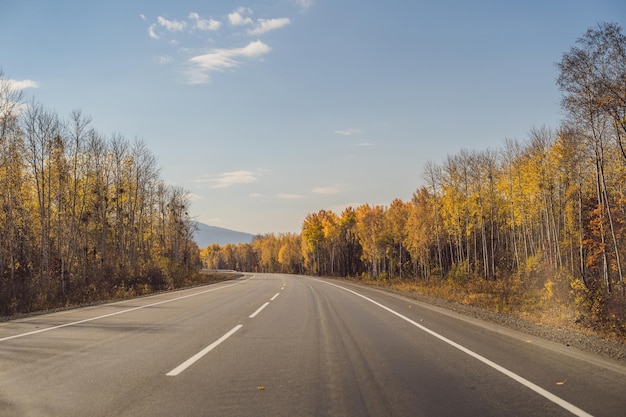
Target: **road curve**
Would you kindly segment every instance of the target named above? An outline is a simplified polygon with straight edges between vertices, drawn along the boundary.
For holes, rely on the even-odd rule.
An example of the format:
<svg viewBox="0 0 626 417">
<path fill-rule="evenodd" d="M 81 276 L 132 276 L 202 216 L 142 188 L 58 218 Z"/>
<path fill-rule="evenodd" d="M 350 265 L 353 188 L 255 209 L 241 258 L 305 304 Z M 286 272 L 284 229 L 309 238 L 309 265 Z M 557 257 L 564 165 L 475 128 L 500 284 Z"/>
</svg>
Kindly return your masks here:
<svg viewBox="0 0 626 417">
<path fill-rule="evenodd" d="M 430 306 L 390 293 L 345 282 L 290 275 L 256 274 L 232 281 L 131 300 L 20 319 L 0 324 L 0 416 L 387 416 L 623 416 L 626 412 L 626 368 L 621 364 Z"/>
</svg>

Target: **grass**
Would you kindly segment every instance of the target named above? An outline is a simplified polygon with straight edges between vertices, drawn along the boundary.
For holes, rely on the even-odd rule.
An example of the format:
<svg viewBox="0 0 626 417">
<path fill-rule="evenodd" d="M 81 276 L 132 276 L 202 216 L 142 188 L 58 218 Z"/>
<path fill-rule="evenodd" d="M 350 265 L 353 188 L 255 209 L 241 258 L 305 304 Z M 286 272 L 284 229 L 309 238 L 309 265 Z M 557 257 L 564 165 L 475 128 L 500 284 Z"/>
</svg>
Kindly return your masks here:
<svg viewBox="0 0 626 417">
<path fill-rule="evenodd" d="M 22 312 L 18 312 L 12 315 L 0 316 L 0 322 L 6 321 L 21 317 L 42 314 L 91 305 L 95 305 L 150 295 L 159 293 L 215 283 L 240 278 L 244 274 L 231 272 L 221 272 L 205 271 L 204 270 L 189 276 L 177 285 L 173 285 L 163 289 L 155 289 L 145 284 L 133 286 L 120 286 L 113 289 L 110 294 L 101 294 L 91 297 L 87 300 L 77 301 L 67 301 L 55 303 L 42 304 L 43 307 L 29 311 Z"/>
<path fill-rule="evenodd" d="M 244 275 L 240 273 L 230 272 L 217 272 L 201 270 L 199 275 L 196 285 L 204 285 L 224 281 L 237 279 L 244 276 Z"/>
<path fill-rule="evenodd" d="M 379 280 L 363 277 L 359 281 L 367 284 L 451 301 L 513 316 L 539 324 L 568 329 L 591 335 L 626 343 L 626 327 L 616 316 L 611 316 L 607 319 L 602 317 L 589 317 L 584 305 L 580 301 L 580 288 L 572 283 L 570 278 L 556 274 L 549 278 L 533 277 L 515 277 L 493 281 L 488 281 L 482 278 L 475 278 L 460 282 L 449 279 L 416 280 L 412 279 L 383 279 Z"/>
</svg>

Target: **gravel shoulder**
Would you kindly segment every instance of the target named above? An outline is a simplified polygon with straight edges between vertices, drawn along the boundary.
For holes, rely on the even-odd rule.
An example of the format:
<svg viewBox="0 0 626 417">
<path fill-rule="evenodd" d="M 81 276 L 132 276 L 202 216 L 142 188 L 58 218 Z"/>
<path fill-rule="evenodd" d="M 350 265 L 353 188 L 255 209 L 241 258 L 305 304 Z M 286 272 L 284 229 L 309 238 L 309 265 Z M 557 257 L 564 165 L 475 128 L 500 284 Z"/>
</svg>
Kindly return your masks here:
<svg viewBox="0 0 626 417">
<path fill-rule="evenodd" d="M 406 292 L 388 288 L 367 285 L 368 287 L 375 288 L 417 301 L 455 312 L 459 314 L 492 323 L 568 347 L 572 347 L 581 351 L 599 355 L 626 364 L 626 344 L 613 340 L 605 339 L 601 337 L 580 332 L 575 330 L 546 325 L 538 324 L 512 315 L 485 310 L 480 308 L 434 297 L 410 292 Z"/>
</svg>

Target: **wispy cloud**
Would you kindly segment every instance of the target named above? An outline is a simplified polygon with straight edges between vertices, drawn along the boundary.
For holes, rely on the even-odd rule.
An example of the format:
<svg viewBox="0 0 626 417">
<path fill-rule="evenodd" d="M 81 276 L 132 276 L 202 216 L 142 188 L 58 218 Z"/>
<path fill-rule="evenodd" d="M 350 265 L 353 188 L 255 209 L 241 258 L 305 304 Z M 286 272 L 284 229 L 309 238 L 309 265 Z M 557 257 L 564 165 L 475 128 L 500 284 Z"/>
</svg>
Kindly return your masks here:
<svg viewBox="0 0 626 417">
<path fill-rule="evenodd" d="M 353 146 L 362 147 L 370 147 L 374 146 L 374 144 L 369 142 L 363 142 L 361 143 L 357 143 L 353 144 Z"/>
<path fill-rule="evenodd" d="M 217 177 L 213 176 L 203 176 L 195 181 L 199 183 L 212 183 L 211 188 L 225 188 L 239 184 L 247 184 L 257 182 L 260 174 L 245 170 L 241 170 L 239 171 L 235 171 L 225 172 L 217 175 Z"/>
<path fill-rule="evenodd" d="M 291 24 L 289 17 L 252 19 L 254 12 L 251 8 L 243 7 L 238 7 L 231 12 L 218 18 L 206 18 L 195 12 L 189 12 L 185 18 L 172 19 L 160 16 L 148 23 L 147 34 L 151 38 L 178 49 L 177 54 L 170 52 L 161 54 L 154 59 L 161 64 L 169 63 L 174 60 L 173 56 L 186 56 L 180 67 L 186 82 L 190 84 L 203 84 L 209 82 L 211 72 L 228 70 L 242 65 L 245 61 L 263 56 L 271 51 L 270 47 L 257 37 Z M 224 34 L 216 39 L 209 38 L 201 45 L 207 45 L 207 41 L 217 46 L 207 52 L 206 46 L 198 46 L 198 40 L 205 36 L 201 32 L 209 33 L 223 30 Z M 257 40 L 252 40 L 240 47 L 230 44 L 217 45 L 217 42 L 231 42 L 243 36 L 254 36 Z M 140 18 L 145 21 L 149 20 L 141 13 Z"/>
<path fill-rule="evenodd" d="M 162 36 L 157 32 L 157 28 L 161 27 L 170 32 L 182 32 L 185 28 L 188 23 L 175 20 L 169 20 L 159 15 L 156 23 L 152 23 L 148 28 L 148 34 L 150 38 L 158 40 Z M 145 16 L 141 15 L 145 20 Z"/>
<path fill-rule="evenodd" d="M 325 186 L 323 187 L 316 187 L 311 190 L 312 194 L 323 195 L 335 195 L 340 193 L 341 192 L 340 188 L 336 187 Z"/>
<path fill-rule="evenodd" d="M 10 79 L 8 80 L 7 80 L 9 88 L 13 90 L 22 90 L 30 88 L 38 88 L 39 86 L 39 82 L 28 79 L 24 80 L 16 80 Z"/>
<path fill-rule="evenodd" d="M 242 60 L 254 58 L 261 56 L 270 52 L 271 48 L 267 45 L 259 40 L 251 42 L 245 46 L 240 48 L 226 49 L 215 49 L 206 54 L 195 56 L 188 61 L 190 67 L 187 73 L 189 83 L 194 84 L 201 84 L 209 81 L 209 72 L 222 71 L 239 66 Z"/>
<path fill-rule="evenodd" d="M 173 32 L 178 32 L 183 31 L 186 26 L 186 22 L 182 22 L 175 20 L 169 20 L 161 16 L 158 16 L 157 21 L 158 24 L 163 27 L 167 30 Z"/>
<path fill-rule="evenodd" d="M 171 62 L 172 62 L 173 58 L 171 56 L 165 55 L 163 56 L 157 57 L 158 62 L 161 64 L 167 64 Z"/>
<path fill-rule="evenodd" d="M 248 30 L 248 34 L 253 35 L 260 35 L 280 28 L 286 26 L 290 24 L 290 18 L 277 18 L 275 19 L 258 19 L 257 23 L 255 28 Z"/>
<path fill-rule="evenodd" d="M 361 133 L 361 129 L 351 128 L 349 129 L 336 130 L 332 133 L 343 136 L 350 136 Z"/>
<path fill-rule="evenodd" d="M 13 93 L 19 94 L 22 90 L 30 88 L 39 88 L 39 82 L 28 79 L 24 80 L 7 79 L 5 82 L 10 94 L 6 97 L 9 99 L 4 107 L 0 105 L 0 109 L 2 109 L 4 114 L 0 114 L 0 119 L 12 113 L 17 115 L 27 111 L 29 105 L 24 102 L 17 102 L 12 100 Z"/>
<path fill-rule="evenodd" d="M 147 19 L 145 15 L 144 14 L 140 14 L 139 16 L 141 20 L 146 21 Z"/>
<path fill-rule="evenodd" d="M 204 19 L 197 13 L 193 12 L 189 14 L 189 18 L 193 23 L 193 28 L 198 30 L 205 31 L 218 31 L 222 26 L 222 22 L 212 19 Z"/>
<path fill-rule="evenodd" d="M 148 29 L 148 34 L 150 38 L 155 39 L 161 39 L 159 38 L 161 37 L 156 34 L 155 29 L 157 25 L 158 24 L 154 23 L 150 25 Z"/>
</svg>

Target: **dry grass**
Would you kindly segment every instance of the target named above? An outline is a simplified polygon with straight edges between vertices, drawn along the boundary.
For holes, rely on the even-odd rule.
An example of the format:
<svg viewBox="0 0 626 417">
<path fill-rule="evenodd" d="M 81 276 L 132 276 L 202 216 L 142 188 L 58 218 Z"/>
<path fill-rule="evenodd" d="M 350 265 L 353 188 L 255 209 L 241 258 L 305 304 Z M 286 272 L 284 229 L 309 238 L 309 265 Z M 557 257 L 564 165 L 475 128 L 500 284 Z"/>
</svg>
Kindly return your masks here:
<svg viewBox="0 0 626 417">
<path fill-rule="evenodd" d="M 176 285 L 172 285 L 162 289 L 155 289 L 146 284 L 140 284 L 132 286 L 125 286 L 123 285 L 112 288 L 110 292 L 98 292 L 96 288 L 92 286 L 93 294 L 86 295 L 83 299 L 66 301 L 53 303 L 45 300 L 38 302 L 32 310 L 28 311 L 16 312 L 15 314 L 4 316 L 0 316 L 0 322 L 26 316 L 40 314 L 91 305 L 96 305 L 109 302 L 122 300 L 149 295 L 161 292 L 215 283 L 239 278 L 244 275 L 240 273 L 228 272 L 201 271 L 190 275 Z"/>
<path fill-rule="evenodd" d="M 609 323 L 586 319 L 577 303 L 575 289 L 568 278 L 556 274 L 547 279 L 540 278 L 524 279 L 518 277 L 493 281 L 487 281 L 481 278 L 476 278 L 460 283 L 447 279 L 415 280 L 402 280 L 396 279 L 378 280 L 363 278 L 361 282 L 371 285 L 438 298 L 514 316 L 539 324 L 559 327 L 626 343 L 626 333 L 614 323 Z"/>
<path fill-rule="evenodd" d="M 201 285 L 230 280 L 237 279 L 244 276 L 244 275 L 240 273 L 230 272 L 217 272 L 201 271 L 198 278 L 196 280 L 195 285 Z"/>
</svg>

